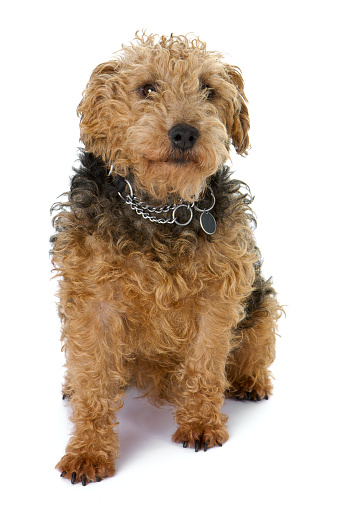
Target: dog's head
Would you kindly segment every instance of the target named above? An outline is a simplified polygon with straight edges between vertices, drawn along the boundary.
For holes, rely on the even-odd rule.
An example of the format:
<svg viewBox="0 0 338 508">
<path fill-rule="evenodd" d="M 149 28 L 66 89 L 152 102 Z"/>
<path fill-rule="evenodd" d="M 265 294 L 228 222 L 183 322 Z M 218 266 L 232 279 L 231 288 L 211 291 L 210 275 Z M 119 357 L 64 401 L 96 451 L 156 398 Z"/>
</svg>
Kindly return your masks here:
<svg viewBox="0 0 338 508">
<path fill-rule="evenodd" d="M 206 45 L 198 39 L 190 40 L 186 37 L 161 37 L 141 35 L 136 37 L 131 46 L 126 46 L 116 59 L 99 65 L 93 72 L 78 108 L 80 118 L 81 138 L 87 150 L 102 158 L 108 165 L 113 164 L 115 172 L 123 176 L 132 173 L 136 187 L 154 197 L 162 200 L 172 193 L 188 201 L 195 199 L 204 189 L 210 176 L 220 169 L 228 157 L 231 142 L 238 154 L 245 154 L 249 146 L 248 132 L 249 128 L 249 118 L 240 70 L 224 63 L 220 54 L 206 50 Z"/>
</svg>

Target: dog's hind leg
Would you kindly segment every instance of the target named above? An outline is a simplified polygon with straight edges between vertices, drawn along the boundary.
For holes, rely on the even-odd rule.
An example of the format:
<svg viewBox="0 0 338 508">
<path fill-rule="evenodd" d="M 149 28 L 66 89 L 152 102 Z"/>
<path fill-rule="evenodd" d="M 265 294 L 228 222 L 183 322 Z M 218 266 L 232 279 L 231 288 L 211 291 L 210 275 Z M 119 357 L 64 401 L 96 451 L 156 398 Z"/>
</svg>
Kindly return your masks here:
<svg viewBox="0 0 338 508">
<path fill-rule="evenodd" d="M 255 281 L 255 289 L 247 303 L 246 316 L 239 324 L 235 332 L 236 339 L 234 342 L 235 348 L 228 357 L 226 368 L 226 374 L 230 387 L 226 392 L 226 396 L 237 399 L 257 401 L 269 397 L 272 393 L 271 375 L 269 368 L 275 358 L 275 347 L 276 323 L 283 311 L 276 299 L 276 295 L 270 280 L 266 281 L 259 273 Z"/>
</svg>

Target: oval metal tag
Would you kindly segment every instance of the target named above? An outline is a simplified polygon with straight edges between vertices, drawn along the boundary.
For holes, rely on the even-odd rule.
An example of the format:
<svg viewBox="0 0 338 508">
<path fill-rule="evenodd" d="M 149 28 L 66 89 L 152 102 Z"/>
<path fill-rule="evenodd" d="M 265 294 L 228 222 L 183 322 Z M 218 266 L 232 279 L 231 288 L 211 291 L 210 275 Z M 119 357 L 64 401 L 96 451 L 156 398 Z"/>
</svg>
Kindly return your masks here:
<svg viewBox="0 0 338 508">
<path fill-rule="evenodd" d="M 215 233 L 216 231 L 216 221 L 212 214 L 209 212 L 203 212 L 200 217 L 200 223 L 201 227 L 205 233 L 211 235 Z"/>
</svg>

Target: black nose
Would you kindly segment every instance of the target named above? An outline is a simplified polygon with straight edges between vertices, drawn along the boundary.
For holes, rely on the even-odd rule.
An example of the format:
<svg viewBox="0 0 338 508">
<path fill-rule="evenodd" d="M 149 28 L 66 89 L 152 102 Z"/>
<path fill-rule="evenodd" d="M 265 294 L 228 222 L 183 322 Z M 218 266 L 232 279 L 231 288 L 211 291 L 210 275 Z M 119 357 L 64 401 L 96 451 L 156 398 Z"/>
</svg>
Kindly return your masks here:
<svg viewBox="0 0 338 508">
<path fill-rule="evenodd" d="M 171 128 L 169 132 L 169 136 L 174 146 L 182 150 L 191 149 L 197 140 L 199 136 L 198 130 L 194 127 L 190 125 L 184 124 L 178 124 Z"/>
</svg>

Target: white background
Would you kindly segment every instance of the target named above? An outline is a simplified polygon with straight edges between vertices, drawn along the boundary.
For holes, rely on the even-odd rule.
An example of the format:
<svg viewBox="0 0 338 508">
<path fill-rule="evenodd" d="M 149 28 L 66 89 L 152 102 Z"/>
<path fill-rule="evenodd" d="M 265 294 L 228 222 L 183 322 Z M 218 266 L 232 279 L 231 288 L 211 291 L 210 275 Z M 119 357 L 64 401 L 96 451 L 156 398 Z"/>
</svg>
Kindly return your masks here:
<svg viewBox="0 0 338 508">
<path fill-rule="evenodd" d="M 1 215 L 1 372 L 2 382 L 1 415 L 1 506 L 45 506 L 184 507 L 227 506 L 233 508 L 322 506 L 326 508 L 337 507 L 337 385 L 337 196 L 337 56 L 336 17 L 333 1 L 188 1 L 64 1 L 54 2 L 14 1 L 1 8 Z M 255 197 L 254 208 L 258 216 L 257 240 L 265 258 L 264 275 L 273 276 L 281 304 L 286 304 L 287 318 L 281 322 L 276 362 L 272 368 L 276 379 L 274 397 L 258 404 L 234 402 L 226 403 L 231 438 L 222 448 L 196 453 L 170 442 L 174 427 L 171 408 L 157 409 L 130 394 L 120 416 L 121 453 L 115 477 L 83 488 L 60 478 L 54 466 L 63 454 L 71 428 L 60 393 L 63 360 L 59 340 L 59 323 L 56 313 L 55 282 L 50 282 L 49 237 L 52 232 L 48 208 L 68 186 L 79 138 L 78 121 L 75 111 L 91 71 L 144 27 L 149 33 L 182 34 L 193 32 L 208 42 L 208 49 L 225 52 L 227 61 L 242 68 L 251 115 L 251 152 L 247 158 L 232 157 L 236 177 L 247 181 Z"/>
</svg>

